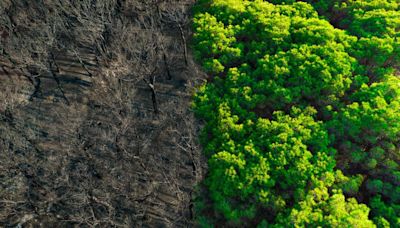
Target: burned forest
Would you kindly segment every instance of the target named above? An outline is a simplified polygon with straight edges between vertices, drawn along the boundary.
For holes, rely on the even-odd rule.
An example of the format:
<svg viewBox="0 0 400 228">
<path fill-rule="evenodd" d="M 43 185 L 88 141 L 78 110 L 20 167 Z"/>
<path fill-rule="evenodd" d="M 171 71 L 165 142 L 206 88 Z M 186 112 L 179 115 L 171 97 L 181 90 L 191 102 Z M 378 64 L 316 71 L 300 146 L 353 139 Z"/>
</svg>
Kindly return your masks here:
<svg viewBox="0 0 400 228">
<path fill-rule="evenodd" d="M 191 98 L 196 86 L 204 81 L 205 75 L 193 60 L 189 45 L 191 37 L 191 8 L 195 1 L 123 0 L 93 0 L 71 1 L 45 0 L 41 1 L 19 0 L 1 0 L 0 6 L 0 227 L 183 227 L 194 226 L 192 200 L 195 186 L 201 181 L 205 173 L 205 164 L 197 138 L 199 125 L 190 110 Z"/>
</svg>

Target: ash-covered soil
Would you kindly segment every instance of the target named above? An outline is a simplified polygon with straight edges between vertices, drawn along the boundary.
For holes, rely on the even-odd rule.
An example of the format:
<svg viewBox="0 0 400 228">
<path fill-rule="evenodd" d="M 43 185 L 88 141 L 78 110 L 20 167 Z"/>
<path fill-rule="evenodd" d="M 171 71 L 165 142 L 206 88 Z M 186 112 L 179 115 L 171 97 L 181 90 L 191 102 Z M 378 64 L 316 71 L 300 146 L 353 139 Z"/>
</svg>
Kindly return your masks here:
<svg viewBox="0 0 400 228">
<path fill-rule="evenodd" d="M 108 0 L 58 1 L 2 0 L 0 4 L 0 227 L 184 227 L 193 226 L 192 193 L 205 174 L 205 165 L 197 139 L 199 126 L 190 110 L 190 103 L 195 87 L 203 81 L 204 76 L 193 61 L 188 47 L 190 39 L 190 11 L 193 1 Z"/>
</svg>

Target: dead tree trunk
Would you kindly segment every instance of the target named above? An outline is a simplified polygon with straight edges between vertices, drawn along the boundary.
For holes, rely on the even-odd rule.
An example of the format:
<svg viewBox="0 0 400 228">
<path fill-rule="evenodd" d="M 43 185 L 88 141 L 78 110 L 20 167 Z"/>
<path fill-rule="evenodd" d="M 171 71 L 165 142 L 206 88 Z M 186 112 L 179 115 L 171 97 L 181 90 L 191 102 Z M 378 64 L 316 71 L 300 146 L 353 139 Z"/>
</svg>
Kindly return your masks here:
<svg viewBox="0 0 400 228">
<path fill-rule="evenodd" d="M 33 70 L 28 69 L 28 71 L 30 75 L 28 76 L 27 77 L 31 83 L 32 83 L 34 87 L 34 91 L 33 92 L 30 96 L 28 100 L 31 101 L 32 101 L 35 96 L 36 98 L 38 94 L 41 93 L 40 88 L 41 84 L 41 80 L 40 77 L 36 76 L 35 77 L 35 72 L 33 72 Z M 23 70 L 21 67 L 21 72 L 23 72 Z"/>
<path fill-rule="evenodd" d="M 143 79 L 149 87 L 152 93 L 152 100 L 154 113 L 157 115 L 159 112 L 157 102 L 156 96 L 155 83 L 155 76 L 151 76 L 150 74 L 149 79 L 151 80 L 146 80 L 145 78 Z"/>
<path fill-rule="evenodd" d="M 171 80 L 172 79 L 172 75 L 171 75 L 169 66 L 167 61 L 167 57 L 165 51 L 163 51 L 163 59 L 167 74 L 167 80 Z"/>
<path fill-rule="evenodd" d="M 182 44 L 183 42 L 184 53 L 185 65 L 188 66 L 188 62 L 187 49 L 187 44 L 184 32 L 182 27 L 180 23 L 178 23 L 178 26 L 181 34 Z"/>
<path fill-rule="evenodd" d="M 77 58 L 81 65 L 85 70 L 86 71 L 88 76 L 90 77 L 94 76 L 92 74 L 86 66 L 82 60 L 79 55 L 76 51 L 77 50 L 72 51 L 74 52 L 74 54 Z"/>
<path fill-rule="evenodd" d="M 59 68 L 55 60 L 53 53 L 50 53 L 50 57 L 48 61 L 50 74 L 51 74 L 54 80 L 56 81 L 57 85 L 58 88 L 61 93 L 63 98 L 68 106 L 70 103 L 64 92 L 63 87 L 62 89 L 61 83 L 55 71 L 60 72 Z M 53 65 L 56 69 L 56 70 L 53 69 Z"/>
</svg>

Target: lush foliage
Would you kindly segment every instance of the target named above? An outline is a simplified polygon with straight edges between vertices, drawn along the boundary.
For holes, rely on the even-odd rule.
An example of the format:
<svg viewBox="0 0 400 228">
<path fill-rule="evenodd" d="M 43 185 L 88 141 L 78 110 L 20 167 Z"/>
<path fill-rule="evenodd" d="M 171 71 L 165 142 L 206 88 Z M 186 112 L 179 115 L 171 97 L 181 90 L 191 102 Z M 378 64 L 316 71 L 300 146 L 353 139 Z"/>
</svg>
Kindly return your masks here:
<svg viewBox="0 0 400 228">
<path fill-rule="evenodd" d="M 203 85 L 195 96 L 194 109 L 197 115 L 205 121 L 202 137 L 205 152 L 209 159 L 209 174 L 205 181 L 214 213 L 210 221 L 245 225 L 309 227 L 371 227 L 400 226 L 400 79 L 393 74 L 399 65 L 400 47 L 398 36 L 400 19 L 397 2 L 388 0 L 317 1 L 313 6 L 304 2 L 288 1 L 202 0 L 195 9 L 194 27 L 195 33 L 193 38 L 195 55 L 209 75 L 212 82 Z M 333 12 L 340 16 L 344 24 L 337 25 Z M 314 7 L 332 22 L 320 18 Z M 336 29 L 331 23 L 346 30 Z"/>
</svg>

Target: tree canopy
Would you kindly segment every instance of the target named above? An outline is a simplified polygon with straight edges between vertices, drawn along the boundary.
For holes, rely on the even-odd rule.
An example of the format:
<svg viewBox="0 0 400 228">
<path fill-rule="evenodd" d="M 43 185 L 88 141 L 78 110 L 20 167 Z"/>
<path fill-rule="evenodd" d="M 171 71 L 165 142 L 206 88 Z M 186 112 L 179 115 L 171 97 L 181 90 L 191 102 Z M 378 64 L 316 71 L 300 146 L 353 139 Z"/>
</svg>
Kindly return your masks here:
<svg viewBox="0 0 400 228">
<path fill-rule="evenodd" d="M 289 1 L 201 0 L 195 8 L 193 45 L 195 56 L 209 74 L 210 80 L 199 89 L 194 99 L 193 108 L 198 117 L 205 121 L 201 140 L 209 160 L 209 173 L 205 181 L 208 192 L 206 201 L 211 205 L 212 215 L 208 212 L 207 222 L 242 225 L 310 227 L 375 227 L 400 226 L 400 79 L 395 75 L 399 65 L 400 48 L 398 36 L 400 21 L 398 2 L 389 0 L 313 1 L 307 2 Z M 200 215 L 203 224 L 205 216 Z"/>
</svg>

